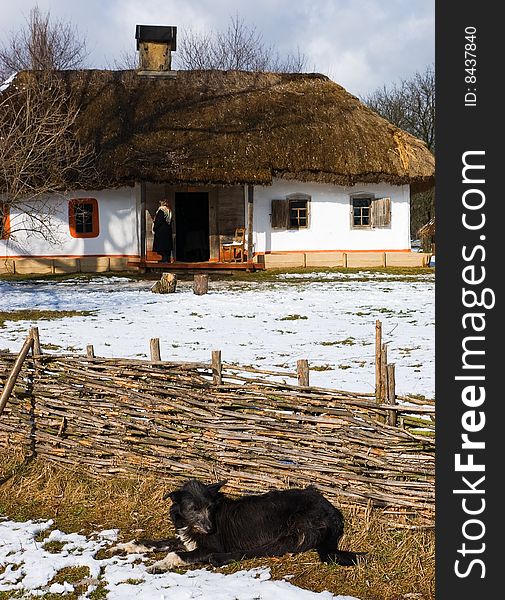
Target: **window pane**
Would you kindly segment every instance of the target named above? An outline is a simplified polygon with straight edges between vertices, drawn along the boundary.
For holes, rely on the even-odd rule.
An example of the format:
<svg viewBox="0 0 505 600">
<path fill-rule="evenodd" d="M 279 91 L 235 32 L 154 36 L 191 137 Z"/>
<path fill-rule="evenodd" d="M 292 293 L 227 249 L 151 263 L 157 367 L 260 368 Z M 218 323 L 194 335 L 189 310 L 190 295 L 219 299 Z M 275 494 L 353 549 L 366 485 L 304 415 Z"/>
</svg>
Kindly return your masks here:
<svg viewBox="0 0 505 600">
<path fill-rule="evenodd" d="M 93 204 L 81 203 L 79 204 L 75 204 L 75 228 L 77 233 L 91 233 L 93 230 Z"/>
<path fill-rule="evenodd" d="M 371 198 L 352 198 L 353 220 L 353 226 L 368 226 L 370 223 L 370 216 Z"/>
<path fill-rule="evenodd" d="M 307 227 L 308 223 L 308 201 L 301 199 L 289 199 L 289 214 L 290 228 L 294 228 Z"/>
</svg>

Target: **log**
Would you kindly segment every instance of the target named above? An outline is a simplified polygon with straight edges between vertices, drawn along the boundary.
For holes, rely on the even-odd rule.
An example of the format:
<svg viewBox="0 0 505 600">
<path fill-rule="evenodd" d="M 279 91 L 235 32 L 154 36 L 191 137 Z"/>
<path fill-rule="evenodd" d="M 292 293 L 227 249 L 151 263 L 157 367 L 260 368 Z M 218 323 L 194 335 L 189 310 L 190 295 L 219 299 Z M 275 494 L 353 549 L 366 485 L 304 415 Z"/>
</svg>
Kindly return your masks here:
<svg viewBox="0 0 505 600">
<path fill-rule="evenodd" d="M 380 363 L 380 374 L 381 372 L 380 381 L 380 398 L 384 403 L 387 393 L 387 344 L 383 343 L 381 344 Z"/>
<path fill-rule="evenodd" d="M 152 293 L 174 293 L 176 290 L 177 282 L 177 278 L 176 274 L 172 273 L 163 273 L 159 281 L 155 282 L 155 283 L 151 288 Z"/>
<path fill-rule="evenodd" d="M 208 290 L 208 284 L 209 278 L 208 274 L 195 274 L 193 284 L 193 290 L 194 294 L 198 295 L 202 295 L 207 294 Z"/>
<path fill-rule="evenodd" d="M 386 403 L 390 405 L 395 405 L 396 401 L 395 396 L 395 363 L 391 363 L 387 365 L 387 388 Z M 386 421 L 388 425 L 395 426 L 397 425 L 397 413 L 395 410 L 387 411 L 387 419 Z"/>
<path fill-rule="evenodd" d="M 0 416 L 2 414 L 6 404 L 11 394 L 25 359 L 28 353 L 33 346 L 34 341 L 31 332 L 27 337 L 13 366 L 10 374 L 4 386 L 4 388 L 0 397 Z"/>
<path fill-rule="evenodd" d="M 86 357 L 89 359 L 95 359 L 94 346 L 90 344 L 86 346 Z"/>
<path fill-rule="evenodd" d="M 380 320 L 376 320 L 375 333 L 375 392 L 377 404 L 381 402 L 381 357 L 382 335 L 382 324 Z"/>
</svg>

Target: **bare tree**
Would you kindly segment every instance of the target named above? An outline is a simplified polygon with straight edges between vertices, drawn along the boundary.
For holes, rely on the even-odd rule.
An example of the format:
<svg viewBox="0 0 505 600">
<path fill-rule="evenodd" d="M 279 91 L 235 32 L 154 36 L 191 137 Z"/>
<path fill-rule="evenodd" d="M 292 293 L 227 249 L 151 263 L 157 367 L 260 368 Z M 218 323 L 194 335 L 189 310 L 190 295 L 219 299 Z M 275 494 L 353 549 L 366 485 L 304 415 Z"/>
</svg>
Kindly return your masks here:
<svg viewBox="0 0 505 600">
<path fill-rule="evenodd" d="M 36 5 L 31 11 L 24 27 L 12 36 L 4 45 L 0 46 L 0 75 L 4 80 L 13 73 L 23 70 L 56 70 L 73 69 L 81 67 L 87 55 L 86 46 L 86 41 L 72 24 L 60 20 L 52 21 L 49 12 L 43 14 Z"/>
<path fill-rule="evenodd" d="M 363 102 L 392 123 L 414 135 L 425 142 L 428 148 L 433 152 L 435 151 L 435 78 L 434 67 L 430 64 L 423 73 L 417 72 L 411 77 L 389 87 L 385 86 L 362 98 Z"/>
<path fill-rule="evenodd" d="M 385 86 L 362 98 L 363 102 L 382 116 L 394 124 L 424 141 L 431 152 L 435 153 L 435 78 L 434 67 L 430 64 L 423 73 L 417 72 L 410 78 L 403 80 L 398 84 L 394 84 L 389 87 Z M 419 228 L 431 219 L 435 214 L 435 200 L 434 189 L 422 193 L 416 194 L 412 197 L 411 212 L 411 229 L 414 235 Z"/>
<path fill-rule="evenodd" d="M 9 239 L 16 240 L 16 234 L 23 230 L 33 233 L 53 242 L 59 241 L 54 221 L 58 206 L 56 200 L 70 183 L 74 189 L 86 186 L 87 179 L 93 172 L 91 151 L 79 143 L 72 131 L 78 112 L 77 104 L 65 87 L 64 83 L 49 70 L 39 73 L 25 73 L 13 79 L 0 93 L 0 197 L 4 214 L 10 213 Z"/>
<path fill-rule="evenodd" d="M 226 30 L 200 34 L 188 30 L 182 38 L 176 58 L 178 64 L 184 69 L 206 69 L 289 72 L 301 72 L 305 66 L 306 60 L 297 48 L 297 54 L 290 54 L 282 58 L 274 47 L 265 43 L 261 34 L 254 26 L 249 26 L 237 15 L 232 17 Z"/>
<path fill-rule="evenodd" d="M 173 57 L 175 67 L 182 70 L 233 70 L 285 72 L 302 72 L 306 65 L 306 58 L 297 47 L 296 53 L 287 55 L 282 57 L 274 46 L 266 44 L 261 33 L 257 31 L 256 27 L 247 25 L 243 19 L 237 15 L 230 18 L 230 22 L 226 30 L 198 33 L 190 29 L 182 32 L 177 51 Z M 113 63 L 114 69 L 134 69 L 138 67 L 138 56 L 134 53 L 127 52 L 122 54 L 120 58 Z"/>
</svg>

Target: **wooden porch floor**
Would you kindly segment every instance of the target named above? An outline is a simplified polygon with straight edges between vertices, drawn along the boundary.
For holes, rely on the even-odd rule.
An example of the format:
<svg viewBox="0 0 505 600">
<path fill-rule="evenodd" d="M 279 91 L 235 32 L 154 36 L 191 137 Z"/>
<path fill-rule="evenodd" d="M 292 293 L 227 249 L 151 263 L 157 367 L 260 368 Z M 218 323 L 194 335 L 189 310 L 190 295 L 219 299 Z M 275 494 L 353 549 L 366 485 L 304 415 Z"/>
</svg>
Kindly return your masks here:
<svg viewBox="0 0 505 600">
<path fill-rule="evenodd" d="M 253 271 L 262 270 L 265 268 L 263 264 L 259 264 L 255 262 L 217 262 L 213 261 L 195 262 L 175 262 L 165 263 L 147 260 L 135 262 L 128 262 L 128 267 L 135 267 L 149 271 L 153 271 L 162 270 L 166 272 L 171 271 L 189 271 L 194 270 L 205 271 L 228 270 L 240 270 Z"/>
</svg>

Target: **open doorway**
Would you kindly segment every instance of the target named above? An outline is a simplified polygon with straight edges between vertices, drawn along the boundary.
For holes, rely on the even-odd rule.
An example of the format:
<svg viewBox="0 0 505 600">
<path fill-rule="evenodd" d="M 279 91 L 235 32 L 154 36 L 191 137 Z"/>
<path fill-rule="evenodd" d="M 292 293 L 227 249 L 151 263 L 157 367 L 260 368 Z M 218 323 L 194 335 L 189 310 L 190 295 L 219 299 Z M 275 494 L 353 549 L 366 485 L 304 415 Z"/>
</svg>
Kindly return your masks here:
<svg viewBox="0 0 505 600">
<path fill-rule="evenodd" d="M 210 256 L 209 233 L 209 198 L 207 192 L 179 192 L 175 194 L 175 205 L 176 251 L 175 255 L 178 262 L 203 262 L 208 261 Z"/>
</svg>

